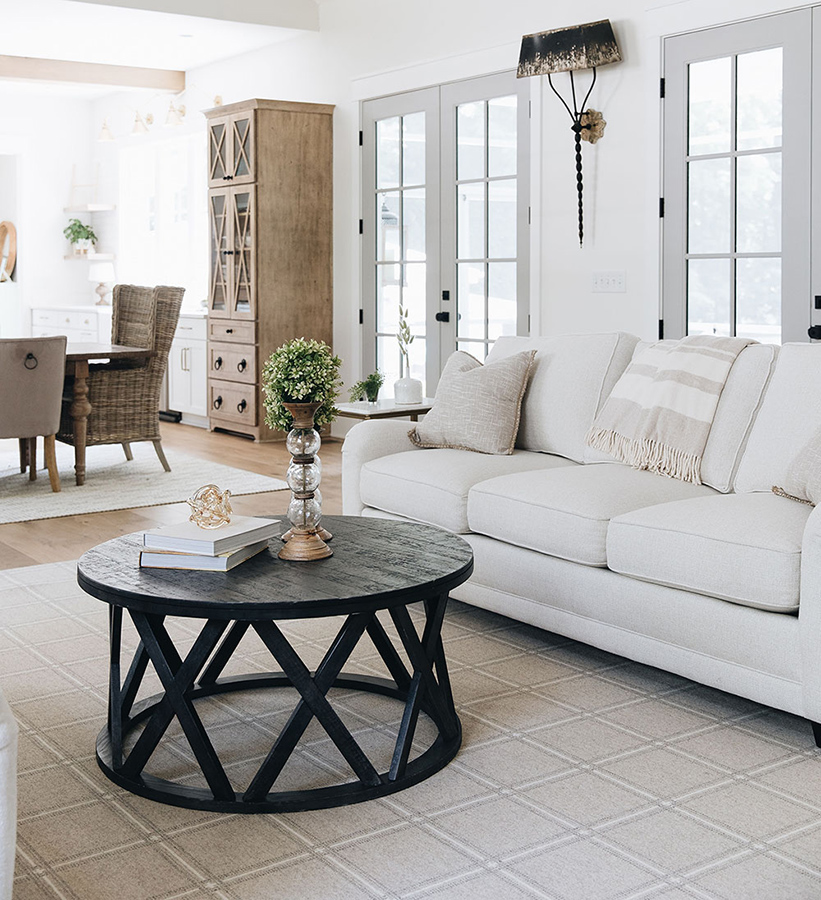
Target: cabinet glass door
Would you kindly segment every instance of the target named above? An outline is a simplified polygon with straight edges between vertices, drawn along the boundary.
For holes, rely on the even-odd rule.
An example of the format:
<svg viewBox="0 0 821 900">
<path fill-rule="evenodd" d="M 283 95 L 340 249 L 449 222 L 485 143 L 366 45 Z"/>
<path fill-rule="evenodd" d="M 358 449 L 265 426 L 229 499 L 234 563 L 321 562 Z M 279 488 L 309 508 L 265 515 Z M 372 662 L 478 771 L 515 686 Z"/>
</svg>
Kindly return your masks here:
<svg viewBox="0 0 821 900">
<path fill-rule="evenodd" d="M 230 122 L 231 140 L 231 167 L 230 171 L 233 183 L 243 183 L 253 181 L 255 176 L 254 171 L 253 120 L 252 114 L 244 114 L 233 117 Z"/>
<path fill-rule="evenodd" d="M 229 142 L 227 138 L 228 133 L 227 122 L 223 120 L 214 120 L 209 123 L 208 129 L 209 157 L 209 185 L 212 186 L 224 184 L 229 171 L 228 158 Z"/>
<path fill-rule="evenodd" d="M 229 295 L 229 284 L 230 272 L 226 252 L 229 248 L 228 230 L 229 222 L 227 214 L 229 189 L 211 191 L 209 197 L 210 245 L 209 313 L 216 316 L 230 316 Z"/>
<path fill-rule="evenodd" d="M 230 243 L 232 248 L 230 255 L 232 317 L 251 318 L 255 317 L 254 300 L 254 193 L 253 188 L 235 188 L 230 190 L 231 223 L 232 222 Z"/>
</svg>

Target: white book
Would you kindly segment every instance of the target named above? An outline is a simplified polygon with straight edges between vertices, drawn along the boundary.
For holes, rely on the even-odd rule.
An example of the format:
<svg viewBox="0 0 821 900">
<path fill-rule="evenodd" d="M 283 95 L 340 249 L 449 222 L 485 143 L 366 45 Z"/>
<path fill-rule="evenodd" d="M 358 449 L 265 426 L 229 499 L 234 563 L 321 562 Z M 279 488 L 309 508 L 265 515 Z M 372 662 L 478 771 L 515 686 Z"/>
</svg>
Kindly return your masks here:
<svg viewBox="0 0 821 900">
<path fill-rule="evenodd" d="M 228 571 L 253 556 L 266 549 L 270 544 L 266 539 L 232 551 L 219 554 L 215 556 L 184 553 L 171 551 L 159 552 L 144 550 L 140 552 L 140 566 L 150 568 L 161 568 L 212 571 Z"/>
<path fill-rule="evenodd" d="M 175 551 L 211 556 L 232 551 L 275 536 L 279 529 L 279 520 L 245 516 L 233 516 L 230 523 L 217 529 L 204 529 L 190 521 L 163 526 L 143 532 L 143 545 L 146 550 Z"/>
</svg>

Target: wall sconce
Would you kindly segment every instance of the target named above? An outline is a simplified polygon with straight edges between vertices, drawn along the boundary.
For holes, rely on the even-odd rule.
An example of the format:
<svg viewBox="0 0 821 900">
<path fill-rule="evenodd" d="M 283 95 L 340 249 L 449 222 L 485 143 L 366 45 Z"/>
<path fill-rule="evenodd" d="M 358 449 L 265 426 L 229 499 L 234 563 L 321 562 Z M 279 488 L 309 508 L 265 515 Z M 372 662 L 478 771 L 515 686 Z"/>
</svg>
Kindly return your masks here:
<svg viewBox="0 0 821 900">
<path fill-rule="evenodd" d="M 578 203 L 578 233 L 581 248 L 583 245 L 583 187 L 581 141 L 586 140 L 593 144 L 601 138 L 606 124 L 601 113 L 586 106 L 596 80 L 597 66 L 622 61 L 621 55 L 609 20 L 605 20 L 523 36 L 517 73 L 517 78 L 546 74 L 551 88 L 571 116 L 575 142 L 576 176 Z M 582 103 L 577 103 L 574 71 L 592 68 L 592 80 Z M 553 84 L 551 75 L 567 71 L 570 75 L 572 109 Z"/>
<path fill-rule="evenodd" d="M 134 135 L 139 135 L 148 133 L 148 126 L 152 125 L 154 121 L 153 114 L 148 113 L 144 116 L 138 111 L 136 111 L 134 126 L 133 126 L 131 134 Z"/>
<path fill-rule="evenodd" d="M 165 126 L 170 126 L 175 127 L 181 125 L 186 113 L 186 108 L 184 104 L 175 105 L 173 99 L 169 102 L 169 107 L 165 122 Z"/>
</svg>

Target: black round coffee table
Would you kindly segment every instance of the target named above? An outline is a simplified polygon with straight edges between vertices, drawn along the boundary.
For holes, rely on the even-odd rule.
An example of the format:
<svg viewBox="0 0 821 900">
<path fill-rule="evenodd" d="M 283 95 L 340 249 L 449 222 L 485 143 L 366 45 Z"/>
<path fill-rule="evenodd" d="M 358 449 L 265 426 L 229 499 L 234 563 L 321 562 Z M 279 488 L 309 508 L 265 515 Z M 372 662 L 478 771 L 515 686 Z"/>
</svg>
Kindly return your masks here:
<svg viewBox="0 0 821 900">
<path fill-rule="evenodd" d="M 472 549 L 462 538 L 435 528 L 403 522 L 351 517 L 327 517 L 322 520 L 334 535 L 334 556 L 311 563 L 280 561 L 276 544 L 227 573 L 139 568 L 140 534 L 125 535 L 91 549 L 78 561 L 78 582 L 85 592 L 109 604 L 111 650 L 107 725 L 97 739 L 97 760 L 104 773 L 119 786 L 151 799 L 188 808 L 245 813 L 307 810 L 345 805 L 389 794 L 421 781 L 444 767 L 455 755 L 461 743 L 461 726 L 455 710 L 441 638 L 441 627 L 450 590 L 467 580 L 473 569 Z M 234 789 L 196 708 L 196 699 L 236 691 L 282 687 L 296 688 L 300 699 L 253 778 L 243 790 Z M 395 698 L 404 704 L 388 769 L 379 771 L 326 697 L 331 688 L 345 688 Z M 350 780 L 316 788 L 275 791 L 277 778 L 314 717 L 351 767 Z M 198 788 L 143 771 L 176 717 L 208 786 Z M 276 623 L 280 620 L 330 617 L 346 616 L 316 670 L 311 672 Z M 248 630 L 255 631 L 280 668 L 276 672 L 226 677 L 221 674 Z M 344 664 L 366 634 L 390 673 L 390 679 L 342 672 Z M 183 657 L 168 634 L 167 616 L 205 620 L 191 648 Z M 121 666 L 124 609 L 128 612 L 141 639 L 123 679 Z M 420 712 L 434 724 L 437 736 L 423 752 L 410 758 Z M 140 702 L 134 702 L 150 662 L 165 691 Z M 421 602 L 424 612 L 421 635 L 407 608 Z M 388 620 L 396 634 L 393 641 L 383 620 Z"/>
</svg>

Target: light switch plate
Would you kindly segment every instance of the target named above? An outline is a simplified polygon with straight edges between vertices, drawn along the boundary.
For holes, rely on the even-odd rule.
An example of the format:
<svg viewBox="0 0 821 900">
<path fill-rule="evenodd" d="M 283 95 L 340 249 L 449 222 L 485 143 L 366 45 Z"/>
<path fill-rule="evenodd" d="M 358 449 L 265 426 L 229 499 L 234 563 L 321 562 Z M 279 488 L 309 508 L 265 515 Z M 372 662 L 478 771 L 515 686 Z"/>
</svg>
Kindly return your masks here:
<svg viewBox="0 0 821 900">
<path fill-rule="evenodd" d="M 621 293 L 626 292 L 626 275 L 624 271 L 594 271 L 592 275 L 592 292 L 602 292 Z"/>
</svg>

